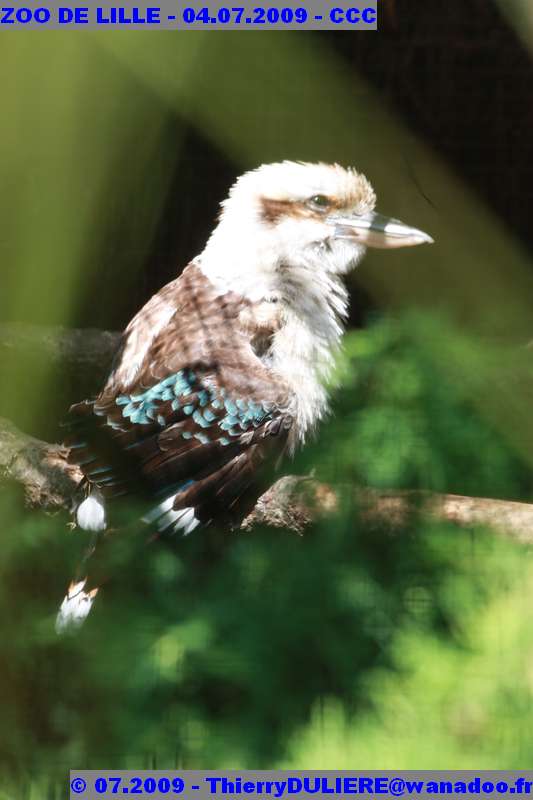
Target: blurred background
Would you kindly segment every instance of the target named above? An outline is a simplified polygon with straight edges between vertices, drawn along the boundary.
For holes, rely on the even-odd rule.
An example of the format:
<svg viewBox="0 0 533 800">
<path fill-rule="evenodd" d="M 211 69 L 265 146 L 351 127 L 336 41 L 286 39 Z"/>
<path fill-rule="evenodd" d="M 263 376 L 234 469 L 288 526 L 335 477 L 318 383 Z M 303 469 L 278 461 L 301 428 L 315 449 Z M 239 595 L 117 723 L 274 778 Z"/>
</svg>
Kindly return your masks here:
<svg viewBox="0 0 533 800">
<path fill-rule="evenodd" d="M 527 345 L 533 338 L 533 18 L 529 0 L 466 0 L 456 3 L 381 0 L 378 33 L 236 32 L 1 32 L 2 122 L 0 129 L 0 323 L 119 330 L 145 301 L 201 251 L 229 185 L 246 169 L 283 158 L 351 164 L 367 174 L 377 192 L 379 210 L 431 233 L 434 247 L 371 253 L 350 280 L 351 317 L 331 419 L 292 469 L 303 473 L 312 469 L 339 494 L 337 512 L 322 515 L 303 538 L 277 531 L 193 537 L 174 549 L 127 544 L 117 558 L 112 585 L 79 636 L 57 639 L 53 629 L 54 612 L 83 545 L 67 528 L 68 517 L 25 510 L 17 487 L 1 486 L 0 647 L 0 798 L 60 798 L 68 767 L 419 769 L 527 768 L 532 759 L 533 681 L 533 570 L 529 547 L 480 527 L 467 530 L 426 518 L 416 506 L 400 528 L 370 523 L 357 505 L 356 486 L 390 490 L 419 489 L 530 502 L 533 498 L 533 355 Z M 92 374 L 76 380 L 40 356 L 0 347 L 0 414 L 34 437 L 58 442 L 68 405 L 99 388 Z"/>
</svg>

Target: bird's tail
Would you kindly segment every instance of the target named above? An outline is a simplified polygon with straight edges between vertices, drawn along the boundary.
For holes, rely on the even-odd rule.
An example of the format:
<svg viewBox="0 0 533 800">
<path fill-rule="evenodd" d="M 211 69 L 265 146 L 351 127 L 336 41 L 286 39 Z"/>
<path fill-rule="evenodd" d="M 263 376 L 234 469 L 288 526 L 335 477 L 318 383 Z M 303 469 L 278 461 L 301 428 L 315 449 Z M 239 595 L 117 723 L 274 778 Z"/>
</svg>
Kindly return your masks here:
<svg viewBox="0 0 533 800">
<path fill-rule="evenodd" d="M 63 633 L 68 630 L 72 630 L 81 626 L 91 610 L 94 600 L 98 591 L 98 587 L 86 591 L 87 579 L 85 578 L 77 582 L 72 581 L 69 586 L 67 592 L 58 612 L 55 625 L 56 631 L 59 634 Z"/>
<path fill-rule="evenodd" d="M 77 524 L 81 529 L 92 532 L 92 539 L 82 561 L 78 575 L 83 575 L 71 581 L 57 614 L 55 627 L 58 634 L 80 627 L 89 614 L 99 589 L 95 587 L 89 588 L 88 579 L 86 573 L 86 563 L 94 551 L 100 534 L 106 527 L 106 513 L 104 500 L 100 492 L 95 488 L 90 490 L 87 496 L 78 507 L 75 514 Z"/>
</svg>

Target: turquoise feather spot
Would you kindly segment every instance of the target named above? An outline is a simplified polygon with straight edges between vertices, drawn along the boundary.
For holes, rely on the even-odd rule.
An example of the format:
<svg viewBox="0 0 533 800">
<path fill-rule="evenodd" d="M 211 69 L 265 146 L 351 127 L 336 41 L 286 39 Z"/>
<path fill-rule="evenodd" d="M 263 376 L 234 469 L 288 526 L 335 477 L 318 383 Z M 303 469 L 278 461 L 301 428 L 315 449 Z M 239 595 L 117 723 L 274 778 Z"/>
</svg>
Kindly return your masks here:
<svg viewBox="0 0 533 800">
<path fill-rule="evenodd" d="M 248 408 L 248 402 L 242 399 L 237 399 L 236 402 L 237 407 L 242 411 L 246 411 Z"/>
<path fill-rule="evenodd" d="M 195 410 L 192 416 L 193 420 L 202 428 L 207 428 L 210 426 L 210 422 L 205 419 L 203 415 L 199 410 Z"/>
<path fill-rule="evenodd" d="M 254 419 L 259 420 L 263 419 L 265 415 L 265 412 L 262 405 L 251 402 L 249 404 L 249 411 Z"/>
<path fill-rule="evenodd" d="M 150 424 L 150 419 L 146 415 L 143 409 L 140 408 L 130 415 L 130 419 L 132 423 L 137 424 Z"/>
<path fill-rule="evenodd" d="M 182 438 L 188 440 L 192 438 L 192 433 L 189 431 L 182 431 Z"/>
<path fill-rule="evenodd" d="M 190 388 L 189 384 L 183 379 L 179 379 L 175 382 L 174 389 L 174 394 L 177 396 L 183 394 L 186 390 Z"/>
<path fill-rule="evenodd" d="M 227 431 L 239 422 L 238 418 L 230 415 L 228 415 L 220 422 L 219 427 L 223 430 Z"/>
<path fill-rule="evenodd" d="M 226 446 L 230 444 L 231 443 L 230 440 L 225 437 L 220 437 L 218 441 L 224 446 Z"/>
<path fill-rule="evenodd" d="M 198 392 L 196 377 L 192 370 L 181 370 L 165 378 L 150 388 L 136 394 L 118 396 L 115 401 L 117 406 L 122 406 L 122 416 L 129 419 L 134 424 L 149 424 L 155 420 L 163 428 L 167 423 L 165 417 L 158 413 L 158 404 L 170 401 L 172 410 L 177 411 L 182 409 L 186 415 L 192 415 L 199 427 L 205 428 L 217 420 L 216 414 L 208 406 L 212 403 L 213 409 L 221 409 L 225 406 L 221 399 L 213 397 L 213 391 L 202 387 Z M 236 425 L 242 417 L 243 400 L 240 404 L 241 412 L 235 403 L 228 401 L 229 410 L 232 414 L 229 424 Z M 122 430 L 119 424 L 110 421 L 109 425 L 118 430 Z M 194 400 L 187 401 L 183 399 L 194 393 Z M 219 396 L 224 397 L 225 391 L 220 389 Z M 95 413 L 100 413 L 99 409 L 95 408 Z M 200 411 L 198 406 L 205 411 Z"/>
<path fill-rule="evenodd" d="M 232 415 L 237 415 L 239 410 L 235 403 L 229 399 L 224 400 L 224 405 L 225 407 L 227 412 Z"/>
<path fill-rule="evenodd" d="M 196 439 L 203 444 L 207 444 L 210 443 L 210 439 L 206 434 L 199 432 L 194 434 L 194 438 Z"/>
</svg>

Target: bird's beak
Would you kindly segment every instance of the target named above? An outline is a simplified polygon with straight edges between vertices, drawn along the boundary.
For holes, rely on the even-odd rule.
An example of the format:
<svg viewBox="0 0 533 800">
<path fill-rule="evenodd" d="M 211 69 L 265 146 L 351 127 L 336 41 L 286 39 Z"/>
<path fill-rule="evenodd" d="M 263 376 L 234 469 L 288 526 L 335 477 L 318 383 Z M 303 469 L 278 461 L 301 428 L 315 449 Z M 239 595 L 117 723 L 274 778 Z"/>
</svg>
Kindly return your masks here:
<svg viewBox="0 0 533 800">
<path fill-rule="evenodd" d="M 365 246 L 377 248 L 395 248 L 418 245 L 425 243 L 431 244 L 434 240 L 426 233 L 418 229 L 409 226 L 397 220 L 374 212 L 361 215 L 332 216 L 328 219 L 334 227 L 334 238 L 339 239 L 345 239 L 359 242 Z"/>
</svg>

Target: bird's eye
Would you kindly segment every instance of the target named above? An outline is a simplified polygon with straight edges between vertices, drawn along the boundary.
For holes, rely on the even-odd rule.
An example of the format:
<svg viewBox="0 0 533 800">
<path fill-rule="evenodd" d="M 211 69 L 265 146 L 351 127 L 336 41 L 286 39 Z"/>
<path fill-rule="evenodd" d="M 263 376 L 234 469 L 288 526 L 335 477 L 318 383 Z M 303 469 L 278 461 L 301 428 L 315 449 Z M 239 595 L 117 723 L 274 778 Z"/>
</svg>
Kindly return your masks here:
<svg viewBox="0 0 533 800">
<path fill-rule="evenodd" d="M 315 210 L 326 211 L 331 205 L 331 201 L 327 196 L 318 194 L 309 199 L 308 204 L 310 206 Z"/>
</svg>

